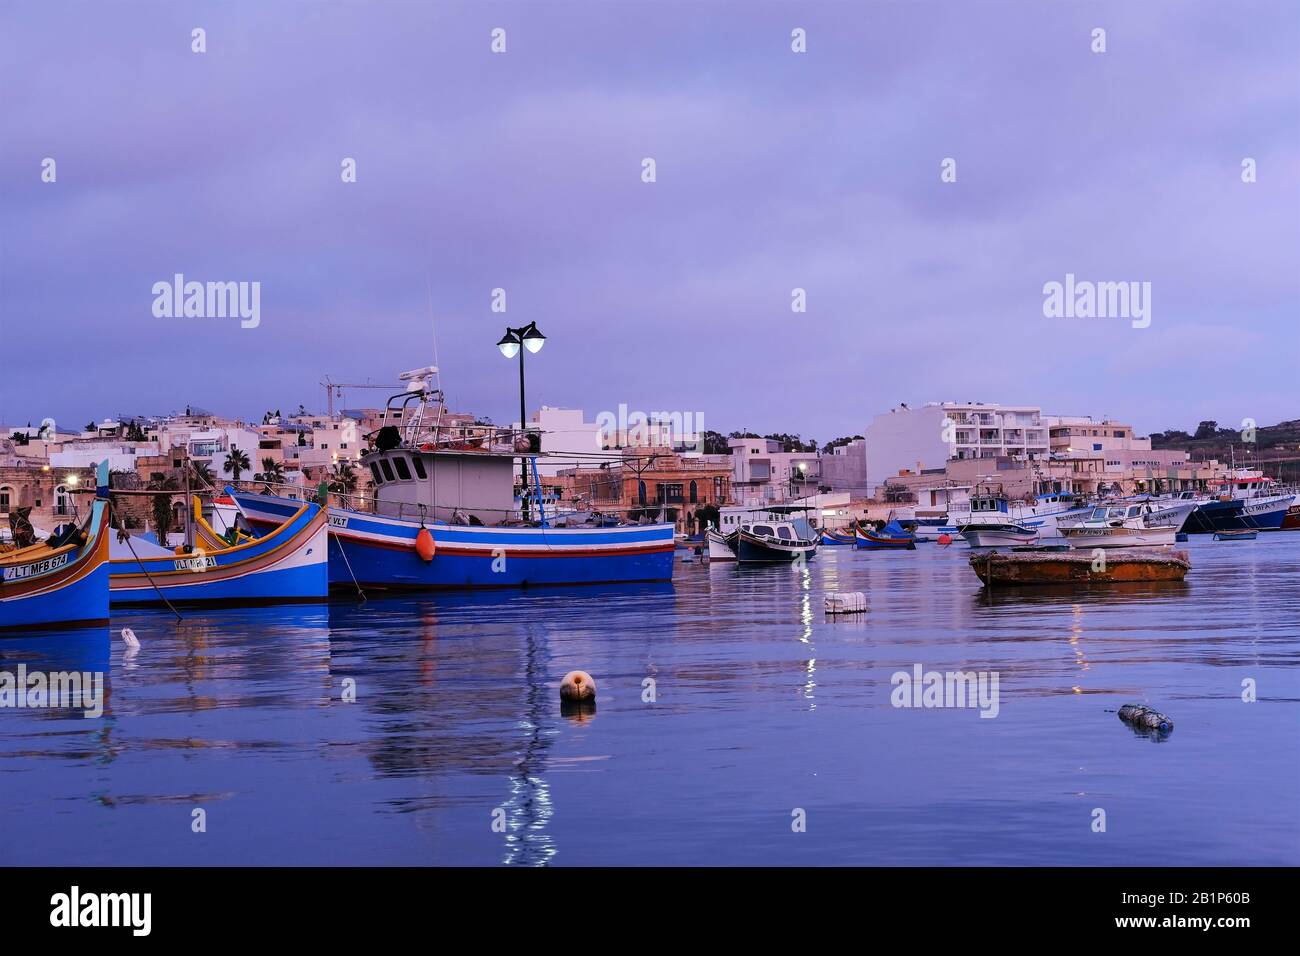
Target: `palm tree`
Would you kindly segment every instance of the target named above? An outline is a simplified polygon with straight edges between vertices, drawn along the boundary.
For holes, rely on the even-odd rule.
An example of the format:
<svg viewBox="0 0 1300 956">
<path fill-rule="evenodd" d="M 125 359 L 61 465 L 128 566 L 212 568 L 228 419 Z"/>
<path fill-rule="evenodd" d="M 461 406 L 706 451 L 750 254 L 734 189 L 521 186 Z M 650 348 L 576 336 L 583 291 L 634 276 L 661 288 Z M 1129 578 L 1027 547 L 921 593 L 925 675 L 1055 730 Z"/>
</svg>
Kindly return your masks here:
<svg viewBox="0 0 1300 956">
<path fill-rule="evenodd" d="M 166 547 L 173 521 L 172 496 L 167 494 L 158 494 L 151 496 L 151 504 L 152 516 L 156 534 L 159 545 Z M 163 476 L 151 481 L 148 486 L 149 491 L 179 491 L 179 486 L 175 478 L 171 476 Z"/>
<path fill-rule="evenodd" d="M 188 462 L 194 481 L 200 488 L 214 488 L 216 480 L 208 464 L 204 461 L 196 459 L 190 459 Z"/>
<path fill-rule="evenodd" d="M 357 475 L 350 462 L 341 461 L 334 464 L 327 479 L 331 493 L 350 494 L 355 491 L 358 481 Z"/>
<path fill-rule="evenodd" d="M 282 463 L 272 458 L 268 457 L 262 459 L 262 472 L 257 476 L 257 479 L 268 483 L 276 484 L 284 482 L 284 473 Z"/>
<path fill-rule="evenodd" d="M 232 476 L 232 480 L 237 483 L 242 472 L 251 470 L 251 464 L 247 453 L 232 444 L 224 464 L 224 471 Z"/>
</svg>

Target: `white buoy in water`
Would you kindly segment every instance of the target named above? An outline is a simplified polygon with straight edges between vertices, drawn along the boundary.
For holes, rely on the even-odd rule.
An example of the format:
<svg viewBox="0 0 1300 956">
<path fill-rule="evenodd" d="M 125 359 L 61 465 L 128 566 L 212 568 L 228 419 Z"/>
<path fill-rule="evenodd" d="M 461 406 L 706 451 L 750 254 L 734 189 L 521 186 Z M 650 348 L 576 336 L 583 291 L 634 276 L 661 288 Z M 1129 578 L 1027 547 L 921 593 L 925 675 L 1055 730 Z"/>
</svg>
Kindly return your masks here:
<svg viewBox="0 0 1300 956">
<path fill-rule="evenodd" d="M 562 701 L 571 702 L 581 702 L 594 701 L 596 694 L 596 685 L 594 680 L 587 672 L 576 670 L 568 673 L 563 677 L 560 687 L 560 696 Z"/>
<path fill-rule="evenodd" d="M 121 631 L 121 636 L 124 643 L 128 648 L 139 648 L 140 644 L 133 630 L 129 628 L 123 628 Z"/>
<path fill-rule="evenodd" d="M 824 600 L 826 614 L 832 614 L 859 613 L 868 610 L 865 592 L 831 592 L 826 594 Z"/>
</svg>

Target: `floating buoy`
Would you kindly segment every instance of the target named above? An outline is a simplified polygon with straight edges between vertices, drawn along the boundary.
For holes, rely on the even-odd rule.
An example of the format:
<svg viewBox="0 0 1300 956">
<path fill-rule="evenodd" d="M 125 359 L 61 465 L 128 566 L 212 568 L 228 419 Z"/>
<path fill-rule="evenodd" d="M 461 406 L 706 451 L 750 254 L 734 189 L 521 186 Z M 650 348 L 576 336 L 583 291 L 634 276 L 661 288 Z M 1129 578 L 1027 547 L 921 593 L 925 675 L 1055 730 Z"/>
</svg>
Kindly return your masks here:
<svg viewBox="0 0 1300 956">
<path fill-rule="evenodd" d="M 826 594 L 824 598 L 825 610 L 826 614 L 840 614 L 865 612 L 867 608 L 866 596 L 864 592 L 831 592 Z"/>
<path fill-rule="evenodd" d="M 950 545 L 953 539 L 950 534 L 944 533 L 939 535 L 937 540 L 939 544 L 946 546 Z"/>
<path fill-rule="evenodd" d="M 431 561 L 435 554 L 436 548 L 434 540 L 432 535 L 427 528 L 421 528 L 417 535 L 415 542 L 415 549 L 419 557 L 423 560 L 427 562 Z"/>
<path fill-rule="evenodd" d="M 568 673 L 563 677 L 560 686 L 560 696 L 562 701 L 573 702 L 594 702 L 596 694 L 596 685 L 594 680 L 587 672 L 575 670 Z"/>
<path fill-rule="evenodd" d="M 1173 728 L 1173 721 L 1165 715 L 1151 708 L 1141 705 L 1127 704 L 1120 707 L 1118 714 L 1120 719 L 1141 728 L 1163 732 L 1170 732 Z"/>
<path fill-rule="evenodd" d="M 140 646 L 139 641 L 132 629 L 124 627 L 121 631 L 121 636 L 125 645 L 130 648 L 137 648 Z"/>
</svg>

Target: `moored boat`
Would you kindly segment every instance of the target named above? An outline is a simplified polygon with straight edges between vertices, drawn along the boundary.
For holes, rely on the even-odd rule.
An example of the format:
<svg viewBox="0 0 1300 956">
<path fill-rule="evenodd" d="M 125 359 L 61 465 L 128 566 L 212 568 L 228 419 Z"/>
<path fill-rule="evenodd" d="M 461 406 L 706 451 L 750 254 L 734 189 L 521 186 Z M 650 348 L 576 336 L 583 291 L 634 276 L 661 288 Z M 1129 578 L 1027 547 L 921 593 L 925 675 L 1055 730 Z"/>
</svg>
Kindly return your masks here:
<svg viewBox="0 0 1300 956">
<path fill-rule="evenodd" d="M 339 495 L 348 506 L 329 505 L 329 576 L 331 587 L 370 589 L 448 589 L 671 581 L 674 564 L 674 528 L 669 523 L 555 528 L 548 519 L 543 498 L 535 494 L 524 521 L 515 515 L 515 456 L 529 456 L 526 436 L 491 427 L 472 441 L 442 433 L 437 415 L 426 416 L 426 404 L 441 412 L 441 393 L 427 382 L 437 369 L 427 368 L 404 374 L 409 389 L 389 400 L 381 427 L 368 437 L 373 446 L 360 459 L 374 481 L 374 498 Z M 273 495 L 234 493 L 244 517 L 256 528 L 272 527 L 284 521 L 302 502 Z"/>
<path fill-rule="evenodd" d="M 1187 551 L 1163 549 L 1130 549 L 1096 558 L 1084 552 L 1033 551 L 1013 552 L 993 551 L 970 555 L 970 566 L 985 585 L 1040 585 L 1182 581 L 1191 566 Z"/>
<path fill-rule="evenodd" d="M 707 554 L 708 562 L 736 562 L 737 556 L 729 542 L 730 538 L 713 529 L 706 530 Z"/>
<path fill-rule="evenodd" d="M 814 556 L 817 548 L 816 538 L 801 538 L 792 522 L 753 522 L 744 524 L 735 532 L 735 552 L 740 563 L 770 563 L 789 562 Z"/>
<path fill-rule="evenodd" d="M 1148 521 L 1151 511 L 1151 506 L 1144 504 L 1121 506 L 1098 506 L 1088 515 L 1075 521 L 1059 523 L 1058 529 L 1070 547 L 1075 549 L 1148 547 L 1169 546 L 1175 543 L 1177 531 L 1173 525 L 1151 526 Z"/>
<path fill-rule="evenodd" d="M 1289 530 L 1300 529 L 1300 504 L 1292 504 L 1287 510 L 1280 528 L 1282 530 Z"/>
<path fill-rule="evenodd" d="M 112 558 L 110 565 L 110 599 L 113 606 L 152 606 L 165 604 L 250 604 L 324 601 L 328 596 L 327 515 L 317 503 L 296 502 L 298 507 L 260 537 L 251 538 L 232 531 L 230 544 L 196 513 L 194 517 L 196 546 L 180 553 L 139 553 L 144 549 L 134 544 L 125 550 L 131 555 Z"/>
<path fill-rule="evenodd" d="M 891 521 L 878 531 L 871 531 L 860 526 L 856 528 L 856 548 L 864 550 L 914 550 L 916 540 L 914 535 L 903 528 L 899 521 Z"/>
<path fill-rule="evenodd" d="M 110 508 L 108 498 L 108 460 L 97 466 L 95 499 L 83 524 L 66 524 L 44 541 L 0 555 L 0 631 L 20 628 L 108 623 L 109 615 L 109 569 Z"/>
<path fill-rule="evenodd" d="M 1235 529 L 1215 532 L 1213 536 L 1214 540 L 1223 541 L 1252 541 L 1256 539 L 1258 535 L 1258 531 L 1251 529 Z"/>
<path fill-rule="evenodd" d="M 999 490 L 970 495 L 970 513 L 956 522 L 959 532 L 972 548 L 1023 546 L 1034 543 L 1039 537 L 1038 530 L 1010 517 L 1008 497 Z"/>
<path fill-rule="evenodd" d="M 855 536 L 852 531 L 846 532 L 828 529 L 823 528 L 821 532 L 820 541 L 823 546 L 852 546 L 855 542 Z"/>
</svg>

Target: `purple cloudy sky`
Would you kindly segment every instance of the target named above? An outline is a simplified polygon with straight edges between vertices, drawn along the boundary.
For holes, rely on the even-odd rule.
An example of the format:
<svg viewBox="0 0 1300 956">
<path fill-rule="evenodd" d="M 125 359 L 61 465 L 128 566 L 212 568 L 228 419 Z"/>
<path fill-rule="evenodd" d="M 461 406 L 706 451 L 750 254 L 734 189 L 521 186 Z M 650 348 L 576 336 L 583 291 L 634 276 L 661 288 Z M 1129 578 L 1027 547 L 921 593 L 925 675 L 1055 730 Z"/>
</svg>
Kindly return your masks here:
<svg viewBox="0 0 1300 956">
<path fill-rule="evenodd" d="M 1242 2 L 654 3 L 166 2 L 7 3 L 0 8 L 0 421 L 81 424 L 92 416 L 174 410 L 188 403 L 257 418 L 265 408 L 323 405 L 319 379 L 389 381 L 397 371 L 433 361 L 431 306 L 450 404 L 509 422 L 517 409 L 516 370 L 493 347 L 504 325 L 537 321 L 551 341 L 529 365 L 529 404 L 704 412 L 707 427 L 797 431 L 822 440 L 859 430 L 893 403 L 946 399 L 1041 403 L 1050 412 L 1110 414 L 1149 429 L 1300 417 L 1295 388 L 1300 340 L 1300 8 L 1293 2 Z M 246 331 L 234 320 L 154 318 L 150 287 L 178 272 L 197 280 L 260 280 L 262 326 Z M 1042 285 L 1070 273 L 1096 280 L 1152 282 L 1152 322 L 1044 318 Z M 491 289 L 507 289 L 507 317 L 489 311 Z M 807 288 L 808 314 L 790 313 L 793 287 Z M 509 52 L 492 55 L 489 31 L 505 27 Z M 357 158 L 358 183 L 340 182 L 341 158 Z M 940 161 L 957 158 L 958 183 L 940 183 Z M 790 52 L 791 28 L 807 29 L 808 53 Z M 207 54 L 189 51 L 194 26 L 207 29 Z M 1106 54 L 1089 50 L 1094 26 L 1108 29 Z M 1258 161 L 1258 183 L 1241 183 L 1242 158 Z M 57 184 L 40 182 L 40 162 L 57 159 Z M 641 183 L 641 159 L 657 160 L 658 182 Z"/>
</svg>

